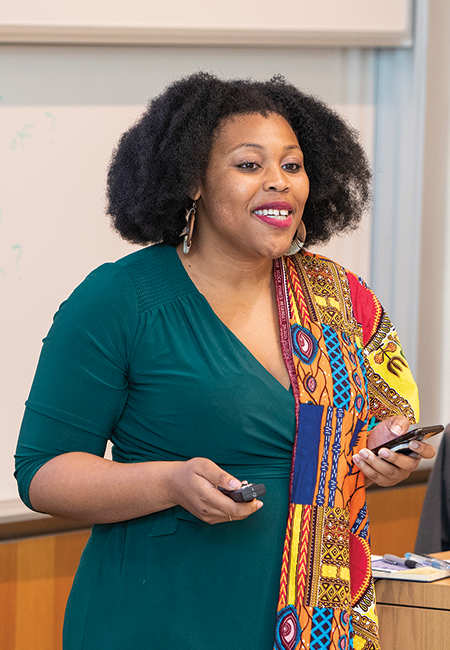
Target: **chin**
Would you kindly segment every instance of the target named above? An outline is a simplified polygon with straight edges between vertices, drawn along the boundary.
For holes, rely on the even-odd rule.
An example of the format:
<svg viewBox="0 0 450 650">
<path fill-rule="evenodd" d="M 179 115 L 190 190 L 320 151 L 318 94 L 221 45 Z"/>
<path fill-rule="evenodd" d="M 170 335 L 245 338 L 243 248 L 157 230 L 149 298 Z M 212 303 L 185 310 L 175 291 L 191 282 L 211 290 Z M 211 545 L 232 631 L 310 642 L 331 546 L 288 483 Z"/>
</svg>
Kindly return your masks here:
<svg viewBox="0 0 450 650">
<path fill-rule="evenodd" d="M 286 255 L 288 248 L 289 250 L 290 243 L 285 246 L 276 245 L 271 247 L 268 247 L 265 251 L 261 251 L 261 254 L 265 257 L 272 259 L 276 259 L 285 255 Z"/>
</svg>

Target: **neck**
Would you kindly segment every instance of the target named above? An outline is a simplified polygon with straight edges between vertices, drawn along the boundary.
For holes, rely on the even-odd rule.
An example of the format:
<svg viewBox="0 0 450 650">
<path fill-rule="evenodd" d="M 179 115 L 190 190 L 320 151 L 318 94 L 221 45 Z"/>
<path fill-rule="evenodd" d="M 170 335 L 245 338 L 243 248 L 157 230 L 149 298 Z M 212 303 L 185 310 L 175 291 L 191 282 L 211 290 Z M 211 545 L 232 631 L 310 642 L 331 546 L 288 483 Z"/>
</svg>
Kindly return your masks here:
<svg viewBox="0 0 450 650">
<path fill-rule="evenodd" d="M 259 286 L 267 286 L 272 283 L 273 259 L 263 257 L 250 259 L 241 257 L 235 254 L 229 254 L 222 250 L 204 251 L 200 245 L 193 246 L 187 255 L 183 254 L 181 245 L 176 249 L 183 265 L 191 278 L 197 285 L 206 282 L 217 287 L 226 287 L 236 292 L 245 293 Z"/>
</svg>

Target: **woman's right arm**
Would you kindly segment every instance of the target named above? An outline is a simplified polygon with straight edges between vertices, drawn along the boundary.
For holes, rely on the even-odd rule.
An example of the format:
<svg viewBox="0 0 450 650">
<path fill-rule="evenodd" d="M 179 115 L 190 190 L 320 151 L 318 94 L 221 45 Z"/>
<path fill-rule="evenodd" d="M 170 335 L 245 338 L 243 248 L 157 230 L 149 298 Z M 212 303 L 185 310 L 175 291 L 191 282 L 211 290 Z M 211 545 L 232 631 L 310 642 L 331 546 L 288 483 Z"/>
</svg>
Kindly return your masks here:
<svg viewBox="0 0 450 650">
<path fill-rule="evenodd" d="M 188 461 L 162 461 L 135 463 L 120 463 L 83 452 L 72 452 L 57 456 L 46 462 L 35 474 L 30 484 L 29 497 L 33 509 L 54 515 L 78 519 L 87 523 L 112 523 L 140 517 L 175 506 L 180 505 L 199 518 L 210 524 L 245 518 L 260 508 L 262 502 L 237 503 L 220 493 L 216 486 L 234 489 L 242 484 L 207 458 L 194 458 Z"/>
<path fill-rule="evenodd" d="M 257 503 L 237 504 L 216 489 L 218 485 L 233 490 L 232 477 L 207 458 L 195 458 L 185 461 L 119 462 L 103 458 L 107 440 L 120 420 L 128 398 L 128 372 L 134 356 L 139 352 L 139 325 L 136 292 L 128 274 L 112 263 L 101 267 L 92 273 L 62 306 L 45 341 L 24 416 L 16 454 L 16 475 L 21 496 L 27 505 L 38 511 L 92 523 L 110 523 L 139 517 L 177 505 L 182 506 L 201 519 L 210 523 L 246 517 L 257 509 Z"/>
</svg>

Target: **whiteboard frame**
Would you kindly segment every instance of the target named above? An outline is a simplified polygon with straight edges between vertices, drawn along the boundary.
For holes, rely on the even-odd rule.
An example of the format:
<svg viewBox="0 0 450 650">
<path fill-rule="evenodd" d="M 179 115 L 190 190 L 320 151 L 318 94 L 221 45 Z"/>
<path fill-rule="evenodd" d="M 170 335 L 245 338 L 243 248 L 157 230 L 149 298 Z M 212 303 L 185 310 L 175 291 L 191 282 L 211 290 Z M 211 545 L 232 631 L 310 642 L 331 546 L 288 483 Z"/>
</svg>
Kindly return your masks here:
<svg viewBox="0 0 450 650">
<path fill-rule="evenodd" d="M 411 47 L 413 43 L 410 26 L 398 31 L 339 31 L 285 30 L 214 29 L 118 27 L 53 25 L 4 25 L 0 26 L 0 43 L 41 44 L 66 44 L 70 45 L 85 44 L 98 45 L 102 44 L 129 45 L 181 45 L 254 46 L 261 47 L 261 37 L 264 33 L 264 47 L 279 47 L 281 42 L 283 46 L 370 47 Z"/>
<path fill-rule="evenodd" d="M 266 17 L 273 15 L 273 5 L 270 0 L 259 0 L 256 9 L 251 3 L 243 8 L 237 0 L 215 6 L 204 0 L 191 0 L 188 13 L 182 9 L 185 0 L 181 0 L 180 11 L 175 11 L 178 0 L 172 0 L 158 12 L 152 3 L 130 0 L 129 14 L 119 0 L 111 0 L 105 5 L 104 0 L 68 0 L 63 4 L 50 0 L 41 0 L 37 9 L 34 0 L 6 0 L 0 11 L 0 43 L 85 44 L 256 46 L 260 47 L 303 46 L 408 47 L 412 45 L 413 0 L 383 0 L 380 7 L 380 0 L 365 0 L 363 5 L 357 3 L 355 11 L 355 0 L 333 0 L 332 6 L 325 0 L 312 4 L 307 0 L 297 0 L 293 6 L 292 0 L 285 5 L 283 14 L 270 21 Z M 293 19 L 288 18 L 295 8 Z"/>
</svg>

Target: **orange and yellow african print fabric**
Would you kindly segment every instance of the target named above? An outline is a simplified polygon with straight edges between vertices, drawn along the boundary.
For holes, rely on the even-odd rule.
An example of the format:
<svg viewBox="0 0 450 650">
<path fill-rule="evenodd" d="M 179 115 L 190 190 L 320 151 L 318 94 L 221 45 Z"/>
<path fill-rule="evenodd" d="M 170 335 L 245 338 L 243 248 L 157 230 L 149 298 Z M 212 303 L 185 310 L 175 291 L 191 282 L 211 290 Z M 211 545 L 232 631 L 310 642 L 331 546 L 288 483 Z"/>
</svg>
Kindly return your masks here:
<svg viewBox="0 0 450 650">
<path fill-rule="evenodd" d="M 369 527 L 363 476 L 352 461 L 353 455 L 366 445 L 367 433 L 376 423 L 393 414 L 404 414 L 413 422 L 418 416 L 417 390 L 394 328 L 373 292 L 357 277 L 324 257 L 303 252 L 297 255 L 276 260 L 274 266 L 283 353 L 296 400 L 297 435 L 294 445 L 290 489 L 290 502 L 282 564 L 274 650 L 375 650 L 379 648 L 375 596 L 370 564 Z"/>
</svg>

